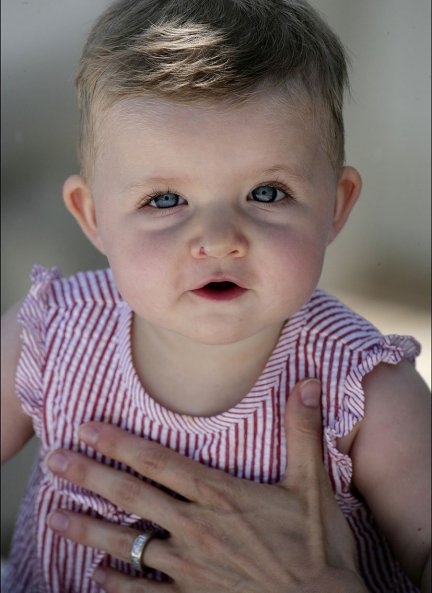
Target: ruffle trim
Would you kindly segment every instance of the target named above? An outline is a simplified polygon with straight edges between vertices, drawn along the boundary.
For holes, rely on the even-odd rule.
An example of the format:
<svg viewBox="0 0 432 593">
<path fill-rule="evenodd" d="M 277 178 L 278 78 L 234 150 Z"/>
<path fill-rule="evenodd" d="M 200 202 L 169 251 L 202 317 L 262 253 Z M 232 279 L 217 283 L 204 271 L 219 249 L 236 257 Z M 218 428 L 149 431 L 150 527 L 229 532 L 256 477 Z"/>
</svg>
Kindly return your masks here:
<svg viewBox="0 0 432 593">
<path fill-rule="evenodd" d="M 362 360 L 358 365 L 354 363 L 346 376 L 343 396 L 339 404 L 339 412 L 334 422 L 324 430 L 324 441 L 327 448 L 332 465 L 333 475 L 336 480 L 336 494 L 346 495 L 350 493 L 352 474 L 352 462 L 349 456 L 339 451 L 336 445 L 336 440 L 349 434 L 358 423 L 365 417 L 365 396 L 362 382 L 363 378 L 377 366 L 382 363 L 397 365 L 404 359 L 414 363 L 415 358 L 420 354 L 420 344 L 413 338 L 409 336 L 390 335 L 383 337 L 366 351 L 358 353 Z"/>
<path fill-rule="evenodd" d="M 22 327 L 21 337 L 22 347 L 16 374 L 16 392 L 26 413 L 32 417 L 36 434 L 40 437 L 43 402 L 43 377 L 46 361 L 46 346 L 45 341 L 48 303 L 49 297 L 53 282 L 61 278 L 61 274 L 57 267 L 50 269 L 37 265 L 32 268 L 31 276 L 32 286 L 23 303 L 17 318 Z"/>
</svg>

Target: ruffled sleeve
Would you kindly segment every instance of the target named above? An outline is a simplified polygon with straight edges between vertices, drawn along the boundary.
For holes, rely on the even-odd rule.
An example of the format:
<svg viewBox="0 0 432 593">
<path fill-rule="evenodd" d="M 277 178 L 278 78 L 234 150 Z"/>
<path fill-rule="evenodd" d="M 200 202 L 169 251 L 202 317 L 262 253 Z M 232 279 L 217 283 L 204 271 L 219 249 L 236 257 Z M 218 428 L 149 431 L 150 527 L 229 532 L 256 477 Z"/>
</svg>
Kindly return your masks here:
<svg viewBox="0 0 432 593">
<path fill-rule="evenodd" d="M 31 275 L 32 286 L 24 301 L 18 316 L 18 321 L 22 327 L 21 337 L 22 347 L 16 375 L 16 391 L 25 412 L 32 417 L 36 434 L 40 437 L 43 402 L 43 380 L 46 361 L 46 333 L 49 299 L 53 282 L 61 278 L 61 274 L 57 268 L 47 269 L 39 265 L 33 267 Z"/>
<path fill-rule="evenodd" d="M 334 419 L 324 430 L 324 443 L 327 447 L 329 458 L 329 465 L 333 467 L 333 473 L 336 490 L 343 494 L 349 492 L 352 476 L 352 463 L 350 457 L 341 453 L 336 446 L 336 439 L 348 435 L 357 423 L 363 419 L 365 414 L 365 396 L 362 382 L 365 376 L 381 363 L 396 365 L 405 359 L 414 363 L 415 358 L 420 354 L 421 347 L 415 339 L 409 336 L 388 335 L 379 337 L 375 343 L 368 347 L 352 353 L 350 357 L 351 361 L 346 370 L 345 378 L 334 403 L 335 410 Z"/>
</svg>

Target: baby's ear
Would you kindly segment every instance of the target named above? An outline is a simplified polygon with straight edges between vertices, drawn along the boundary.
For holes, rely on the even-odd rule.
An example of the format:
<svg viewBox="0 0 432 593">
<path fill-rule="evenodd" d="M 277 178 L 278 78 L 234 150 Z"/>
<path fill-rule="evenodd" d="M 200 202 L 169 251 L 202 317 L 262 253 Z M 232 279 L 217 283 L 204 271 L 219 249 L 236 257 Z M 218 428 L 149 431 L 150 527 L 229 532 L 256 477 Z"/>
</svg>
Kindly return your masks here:
<svg viewBox="0 0 432 593">
<path fill-rule="evenodd" d="M 105 254 L 98 230 L 94 202 L 91 191 L 83 177 L 76 175 L 72 175 L 65 180 L 63 187 L 63 198 L 66 206 L 69 211 L 74 217 L 87 237 L 92 243 L 101 253 Z"/>
<path fill-rule="evenodd" d="M 357 170 L 350 166 L 342 167 L 337 184 L 334 207 L 332 227 L 330 233 L 328 243 L 331 243 L 346 223 L 352 209 L 360 194 L 362 183 L 361 178 Z"/>
</svg>

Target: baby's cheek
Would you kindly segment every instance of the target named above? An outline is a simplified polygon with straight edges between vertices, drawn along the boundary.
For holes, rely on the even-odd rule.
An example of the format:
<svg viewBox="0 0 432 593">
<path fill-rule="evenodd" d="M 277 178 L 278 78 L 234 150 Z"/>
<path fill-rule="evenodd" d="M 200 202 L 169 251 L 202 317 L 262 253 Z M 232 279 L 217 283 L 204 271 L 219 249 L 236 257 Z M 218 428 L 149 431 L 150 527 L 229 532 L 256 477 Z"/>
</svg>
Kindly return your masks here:
<svg viewBox="0 0 432 593">
<path fill-rule="evenodd" d="M 158 244 L 129 237 L 119 243 L 108 255 L 108 259 L 113 272 L 117 287 L 125 300 L 130 304 L 129 300 L 155 298 L 154 293 L 163 291 L 166 274 L 164 267 L 164 249 L 158 249 Z"/>
<path fill-rule="evenodd" d="M 297 235 L 293 235 L 280 241 L 274 240 L 272 246 L 273 255 L 267 260 L 271 262 L 267 269 L 274 277 L 275 283 L 281 292 L 292 294 L 298 292 L 300 301 L 303 300 L 302 293 L 307 294 L 312 292 L 315 288 L 318 282 L 322 268 L 325 250 L 325 246 L 322 240 L 317 241 L 306 236 Z"/>
</svg>

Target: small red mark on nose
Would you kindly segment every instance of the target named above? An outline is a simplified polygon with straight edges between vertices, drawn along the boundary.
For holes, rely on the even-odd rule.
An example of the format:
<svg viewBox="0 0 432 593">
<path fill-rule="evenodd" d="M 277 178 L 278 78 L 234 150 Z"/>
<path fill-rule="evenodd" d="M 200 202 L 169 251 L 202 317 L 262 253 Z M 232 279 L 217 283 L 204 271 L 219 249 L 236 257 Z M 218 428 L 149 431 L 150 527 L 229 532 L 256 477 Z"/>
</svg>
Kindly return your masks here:
<svg viewBox="0 0 432 593">
<path fill-rule="evenodd" d="M 199 255 L 201 256 L 205 256 L 206 255 L 205 248 L 202 246 L 201 246 L 199 251 Z"/>
</svg>

